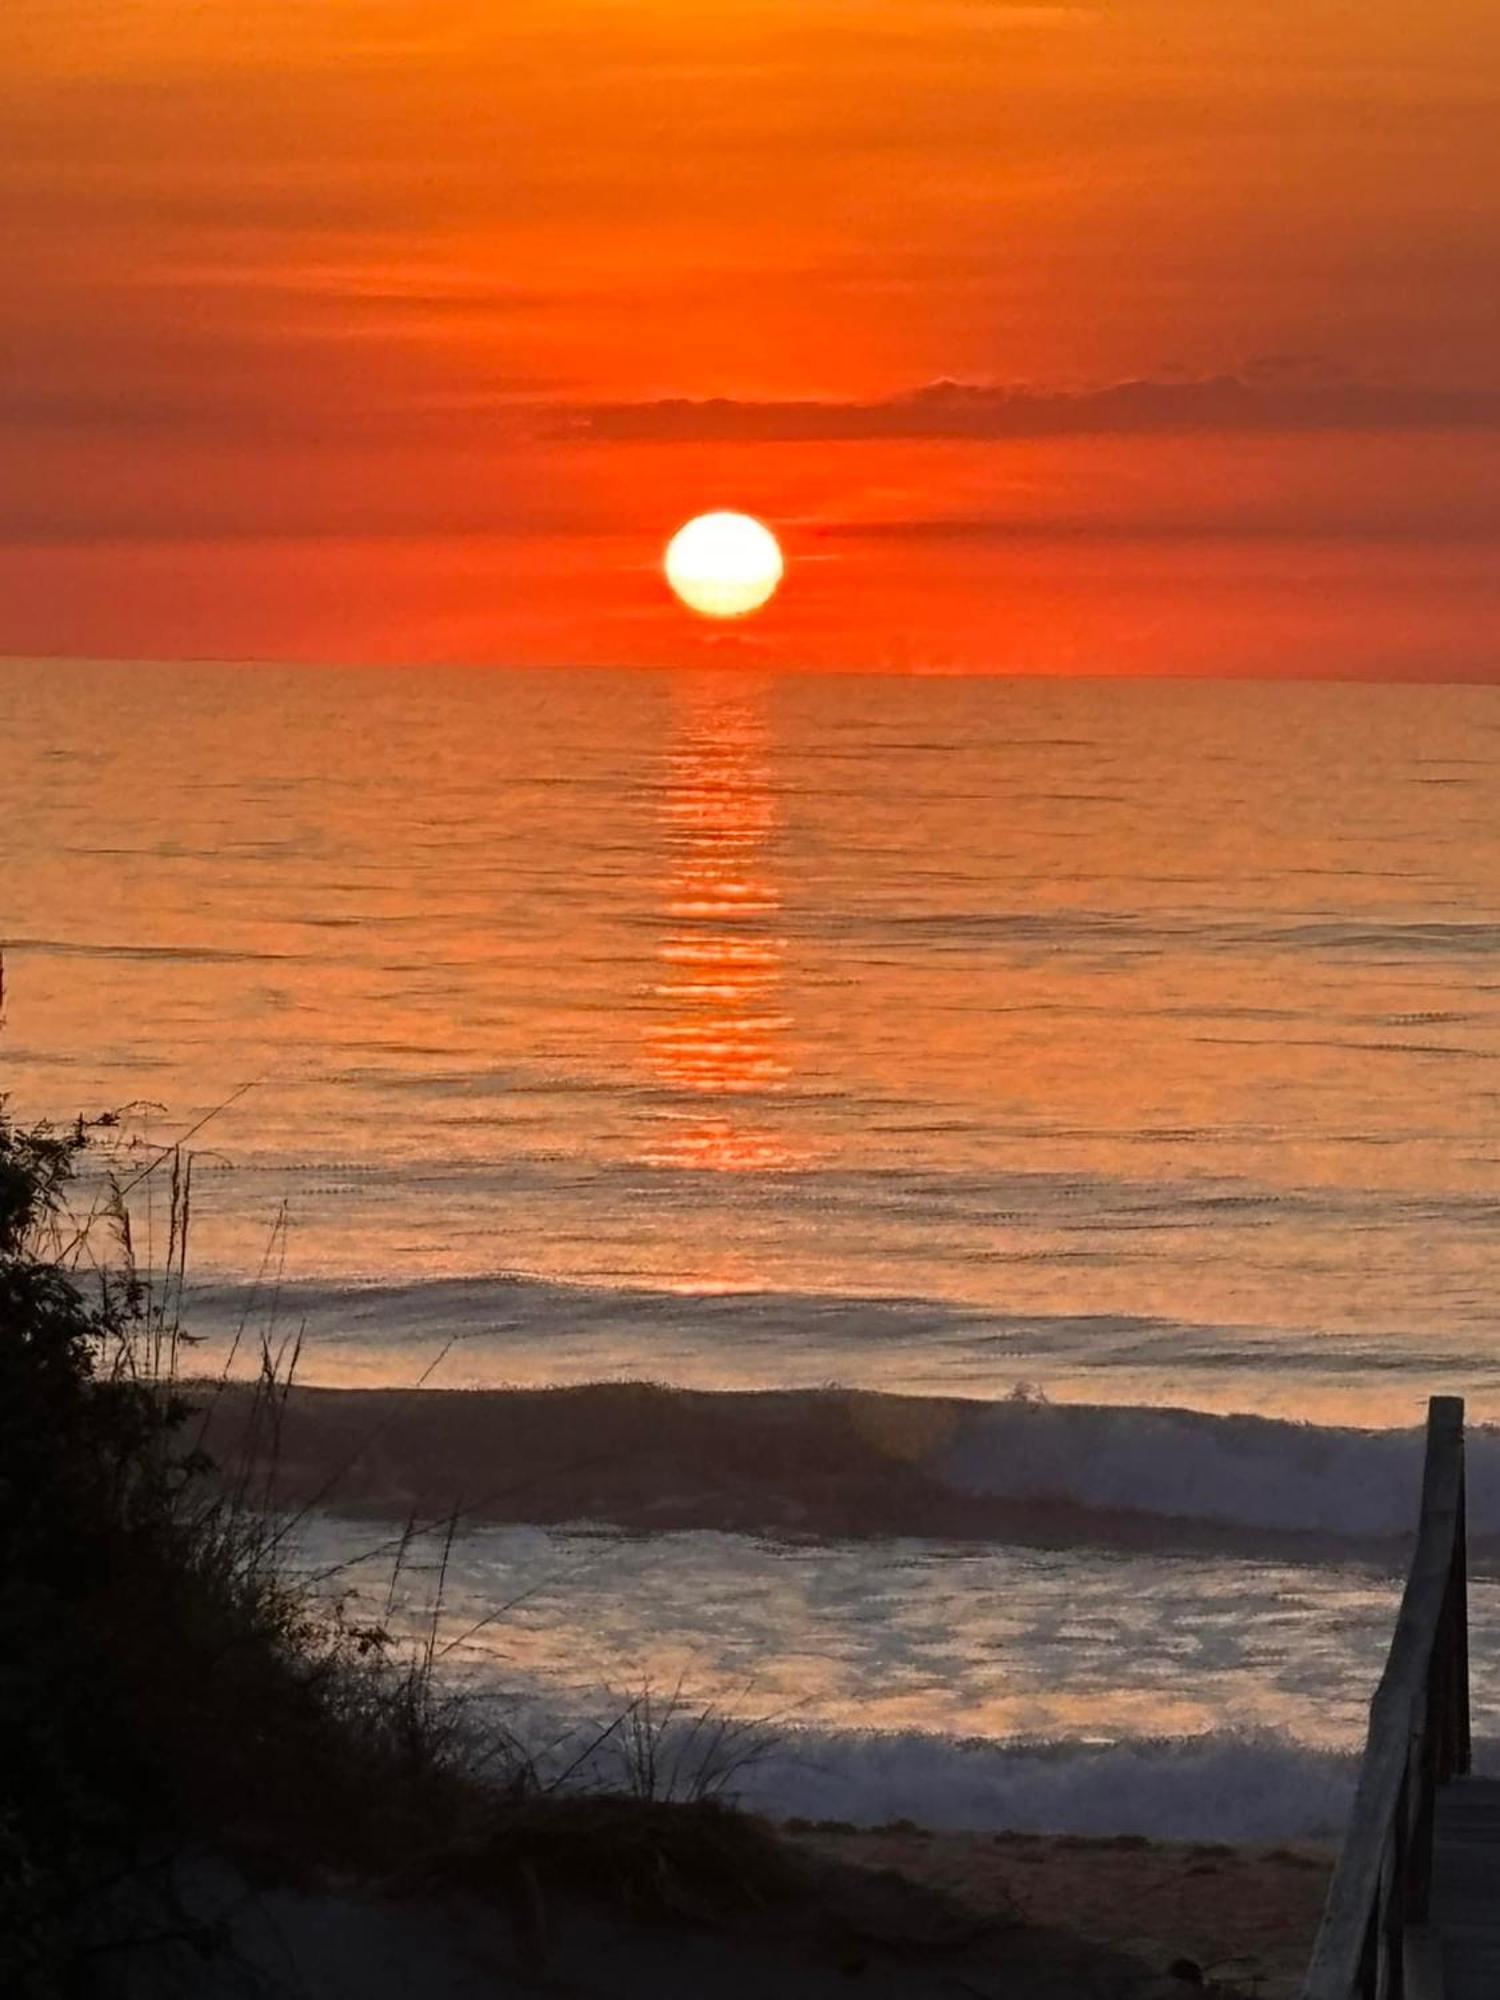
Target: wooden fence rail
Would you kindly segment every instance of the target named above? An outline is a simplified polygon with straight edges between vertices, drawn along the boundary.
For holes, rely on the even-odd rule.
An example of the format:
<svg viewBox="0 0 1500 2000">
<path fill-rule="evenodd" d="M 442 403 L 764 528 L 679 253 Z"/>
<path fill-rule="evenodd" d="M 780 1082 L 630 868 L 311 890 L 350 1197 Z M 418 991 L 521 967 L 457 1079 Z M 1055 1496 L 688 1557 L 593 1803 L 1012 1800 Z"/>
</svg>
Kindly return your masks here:
<svg viewBox="0 0 1500 2000">
<path fill-rule="evenodd" d="M 1303 1990 L 1303 2000 L 1413 2000 L 1433 1990 L 1436 1947 L 1428 1926 L 1436 1789 L 1451 1777 L 1468 1772 L 1470 1757 L 1463 1401 L 1437 1396 L 1430 1401 L 1418 1536 L 1384 1672 L 1371 1703 L 1368 1734 L 1353 1806 Z"/>
</svg>

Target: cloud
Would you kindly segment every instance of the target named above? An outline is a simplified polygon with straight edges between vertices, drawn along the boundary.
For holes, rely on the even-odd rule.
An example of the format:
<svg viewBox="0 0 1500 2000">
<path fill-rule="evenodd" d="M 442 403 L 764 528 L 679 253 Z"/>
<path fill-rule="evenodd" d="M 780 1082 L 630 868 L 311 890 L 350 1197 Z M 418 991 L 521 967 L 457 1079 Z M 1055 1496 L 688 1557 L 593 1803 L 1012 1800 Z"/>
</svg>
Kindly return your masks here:
<svg viewBox="0 0 1500 2000">
<path fill-rule="evenodd" d="M 1094 542 L 1267 544 L 1320 542 L 1352 544 L 1394 542 L 1489 545 L 1500 539 L 1500 528 L 1491 509 L 1476 511 L 1460 499 L 1423 506 L 1390 501 L 1371 506 L 1299 505 L 1280 513 L 1264 507 L 1224 507 L 1217 511 L 1139 510 L 1126 516 L 1100 511 L 1021 518 L 995 513 L 829 520 L 806 524 L 804 531 L 812 540 L 889 542 L 920 545 Z"/>
<path fill-rule="evenodd" d="M 1315 357 L 1267 357 L 1236 373 L 1203 378 L 1142 378 L 1095 389 L 1069 390 L 943 381 L 875 402 L 703 400 L 674 399 L 596 405 L 579 410 L 567 421 L 570 435 L 604 441 L 687 443 L 730 441 L 817 442 L 911 439 L 992 440 L 1085 436 L 1465 430 L 1500 431 L 1500 390 L 1366 382 L 1347 377 Z"/>
</svg>

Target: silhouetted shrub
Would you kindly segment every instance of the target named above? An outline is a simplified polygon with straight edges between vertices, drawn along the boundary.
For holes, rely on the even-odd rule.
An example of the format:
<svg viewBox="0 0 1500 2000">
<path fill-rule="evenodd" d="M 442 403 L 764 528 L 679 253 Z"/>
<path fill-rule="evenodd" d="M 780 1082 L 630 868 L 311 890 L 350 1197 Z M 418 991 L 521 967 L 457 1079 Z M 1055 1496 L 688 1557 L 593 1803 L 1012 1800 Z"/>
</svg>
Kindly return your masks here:
<svg viewBox="0 0 1500 2000">
<path fill-rule="evenodd" d="M 184 1336 L 170 1318 L 171 1288 L 136 1270 L 121 1185 L 103 1172 L 81 1217 L 69 1204 L 93 1131 L 19 1127 L 0 1102 L 0 1993 L 43 1997 L 85 1990 L 84 1967 L 107 1950 L 129 1898 L 120 1888 L 187 1842 L 291 1872 L 329 1858 L 383 1865 L 414 1823 L 439 1824 L 449 1784 L 447 1722 L 427 1671 L 388 1659 L 384 1633 L 354 1626 L 287 1583 L 270 1485 L 276 1417 L 287 1383 L 269 1343 L 262 1343 L 255 1467 L 228 1477 L 195 1446 L 195 1409 L 178 1378 Z M 186 1167 L 165 1153 L 155 1161 L 172 1182 L 168 1272 L 185 1252 Z"/>
</svg>

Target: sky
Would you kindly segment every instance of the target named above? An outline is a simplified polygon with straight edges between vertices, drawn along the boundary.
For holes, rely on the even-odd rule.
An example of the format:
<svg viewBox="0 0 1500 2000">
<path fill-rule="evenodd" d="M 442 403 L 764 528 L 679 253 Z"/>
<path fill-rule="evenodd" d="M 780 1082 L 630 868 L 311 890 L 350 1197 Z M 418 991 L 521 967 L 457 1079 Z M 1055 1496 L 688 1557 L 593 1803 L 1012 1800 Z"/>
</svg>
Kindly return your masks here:
<svg viewBox="0 0 1500 2000">
<path fill-rule="evenodd" d="M 1500 675 L 1500 11 L 1488 0 L 1120 0 L 194 0 L 6 0 L 1 12 L 0 653 L 140 657 L 802 666 L 932 672 L 1368 674 L 1485 680 Z M 716 506 L 760 514 L 785 544 L 788 582 L 768 610 L 727 627 L 694 620 L 662 583 L 660 550 L 683 519 Z"/>
</svg>

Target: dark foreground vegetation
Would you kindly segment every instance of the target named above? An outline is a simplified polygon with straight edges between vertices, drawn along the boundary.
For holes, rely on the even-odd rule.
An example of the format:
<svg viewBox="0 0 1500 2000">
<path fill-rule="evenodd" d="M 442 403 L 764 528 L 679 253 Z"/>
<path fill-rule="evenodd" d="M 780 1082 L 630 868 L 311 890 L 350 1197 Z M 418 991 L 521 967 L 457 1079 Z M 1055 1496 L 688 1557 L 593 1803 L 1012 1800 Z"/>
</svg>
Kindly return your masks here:
<svg viewBox="0 0 1500 2000">
<path fill-rule="evenodd" d="M 131 1885 L 187 1840 L 286 1852 L 289 1828 L 303 1857 L 432 1810 L 442 1775 L 419 1685 L 391 1686 L 360 1667 L 374 1637 L 317 1620 L 278 1579 L 270 1535 L 248 1498 L 208 1479 L 209 1463 L 195 1445 L 195 1413 L 158 1364 L 180 1344 L 164 1304 L 133 1274 L 128 1256 L 98 1261 L 100 1236 L 126 1252 L 108 1210 L 79 1224 L 67 1197 L 87 1132 L 24 1131 L 0 1117 L 0 1741 L 0 1947 L 7 1990 L 42 1993 L 86 1990 L 97 1960 L 130 1942 Z M 379 1820 L 361 1809 L 379 1792 Z"/>
<path fill-rule="evenodd" d="M 156 1164 L 171 1183 L 168 1276 L 153 1288 L 134 1271 L 125 1188 L 106 1178 L 81 1221 L 70 1197 L 89 1131 L 18 1128 L 0 1104 L 0 1993 L 18 1998 L 99 1992 L 166 1947 L 210 1957 L 223 1942 L 176 1893 L 183 1855 L 207 1855 L 257 1881 L 419 1883 L 424 1875 L 505 1901 L 522 1940 L 540 1929 L 544 1879 L 664 1904 L 773 1882 L 786 1866 L 766 1829 L 709 1803 L 542 1796 L 513 1762 L 503 1783 L 479 1783 L 460 1711 L 435 1693 L 430 1659 L 397 1657 L 385 1632 L 355 1623 L 289 1585 L 265 1477 L 290 1368 L 263 1343 L 243 1468 L 214 1464 L 200 1446 L 211 1391 L 180 1391 L 183 1333 L 175 1319 L 188 1206 L 184 1165 L 168 1157 Z"/>
</svg>

